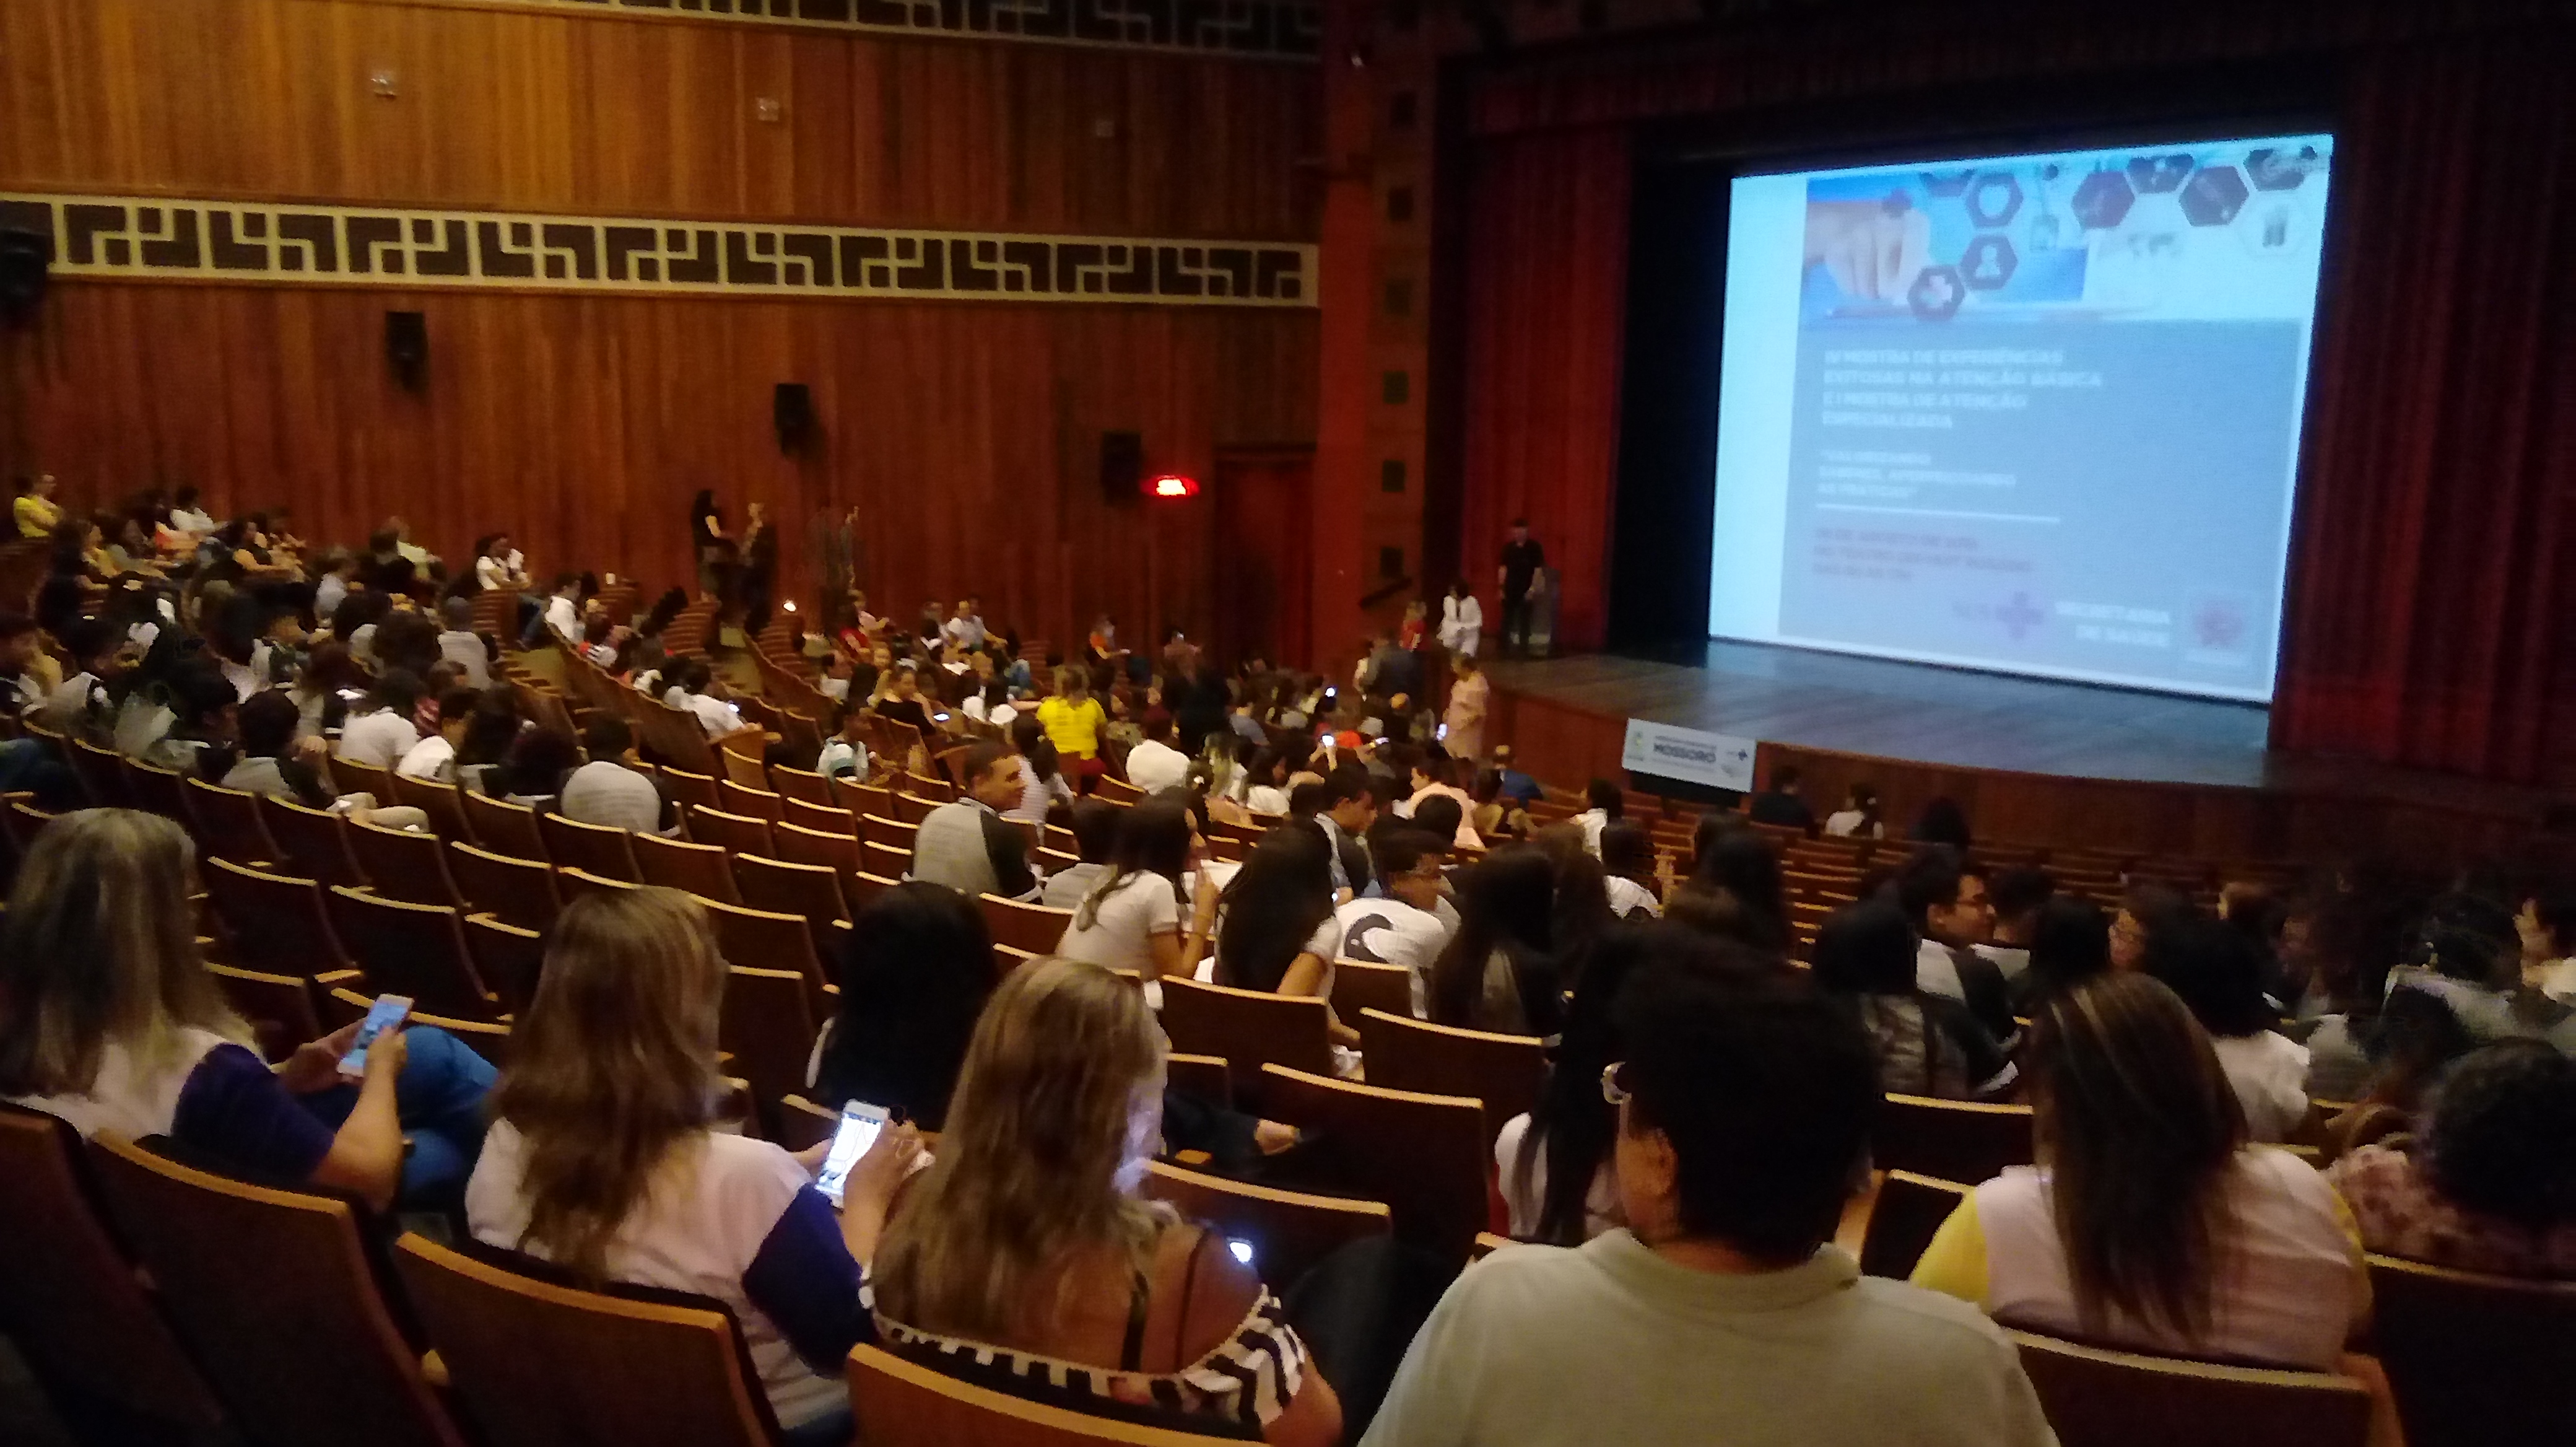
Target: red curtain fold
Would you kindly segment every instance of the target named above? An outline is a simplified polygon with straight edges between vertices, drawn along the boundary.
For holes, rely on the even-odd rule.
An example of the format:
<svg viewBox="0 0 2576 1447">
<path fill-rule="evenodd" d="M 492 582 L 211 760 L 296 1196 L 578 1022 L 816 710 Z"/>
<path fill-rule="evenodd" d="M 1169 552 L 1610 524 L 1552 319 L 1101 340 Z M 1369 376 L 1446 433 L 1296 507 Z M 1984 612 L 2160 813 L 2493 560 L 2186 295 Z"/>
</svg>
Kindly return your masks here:
<svg viewBox="0 0 2576 1447">
<path fill-rule="evenodd" d="M 2345 754 L 2520 783 L 2569 782 L 2563 758 L 2575 736 L 2576 557 L 2570 555 L 2576 455 L 2576 283 L 2576 135 L 2564 89 L 2569 49 L 2519 38 L 2378 53 L 2357 60 L 2339 134 L 2332 200 L 2340 248 L 2321 302 L 2301 499 L 2273 725 L 2275 748 Z"/>
<path fill-rule="evenodd" d="M 1509 519 L 1525 515 L 1560 577 L 1558 646 L 1598 647 L 1604 633 L 1605 567 L 1615 472 L 1631 170 L 1628 131 L 1617 127 L 1532 134 L 1480 146 L 1472 162 L 1466 201 L 1470 242 L 1465 264 L 1462 550 L 1466 575 L 1484 605 L 1489 626 L 1500 626 L 1495 568 Z"/>
</svg>

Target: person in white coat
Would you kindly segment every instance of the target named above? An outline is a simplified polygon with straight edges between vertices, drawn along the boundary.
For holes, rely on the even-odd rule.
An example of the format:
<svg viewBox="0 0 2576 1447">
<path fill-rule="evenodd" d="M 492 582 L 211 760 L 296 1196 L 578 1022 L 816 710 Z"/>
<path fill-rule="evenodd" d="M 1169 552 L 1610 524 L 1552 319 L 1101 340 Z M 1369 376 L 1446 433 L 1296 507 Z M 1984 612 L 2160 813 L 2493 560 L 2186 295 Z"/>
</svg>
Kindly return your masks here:
<svg viewBox="0 0 2576 1447">
<path fill-rule="evenodd" d="M 1478 652 L 1483 622 L 1481 606 L 1464 579 L 1458 579 L 1442 600 L 1442 616 L 1438 636 L 1443 647 L 1453 654 L 1472 657 Z"/>
</svg>

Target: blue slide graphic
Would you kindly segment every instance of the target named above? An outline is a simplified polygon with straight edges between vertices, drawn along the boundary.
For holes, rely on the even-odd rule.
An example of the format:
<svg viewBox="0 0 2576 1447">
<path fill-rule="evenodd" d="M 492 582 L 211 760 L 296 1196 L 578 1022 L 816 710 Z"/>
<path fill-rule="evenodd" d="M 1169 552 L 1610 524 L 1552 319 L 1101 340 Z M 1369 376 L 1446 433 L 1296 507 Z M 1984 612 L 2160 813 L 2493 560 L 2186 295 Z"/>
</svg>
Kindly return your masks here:
<svg viewBox="0 0 2576 1447">
<path fill-rule="evenodd" d="M 2313 135 L 1738 178 L 1731 208 L 1710 630 L 1713 635 L 2257 701 L 2270 698 L 2332 139 Z"/>
</svg>

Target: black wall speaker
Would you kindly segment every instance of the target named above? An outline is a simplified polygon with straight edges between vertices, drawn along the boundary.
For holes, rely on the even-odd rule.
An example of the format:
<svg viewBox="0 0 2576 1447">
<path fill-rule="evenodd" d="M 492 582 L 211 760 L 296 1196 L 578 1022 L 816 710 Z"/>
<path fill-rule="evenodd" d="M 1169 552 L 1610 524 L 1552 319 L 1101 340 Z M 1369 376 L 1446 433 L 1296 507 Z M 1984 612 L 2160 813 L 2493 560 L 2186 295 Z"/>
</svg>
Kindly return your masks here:
<svg viewBox="0 0 2576 1447">
<path fill-rule="evenodd" d="M 1100 480 L 1104 500 L 1114 505 L 1136 502 L 1139 498 L 1144 468 L 1144 447 L 1141 433 L 1130 431 L 1112 431 L 1101 434 Z"/>
<path fill-rule="evenodd" d="M 418 389 L 424 385 L 430 352 L 425 313 L 413 311 L 389 311 L 386 315 L 385 342 L 387 361 L 399 383 L 409 389 Z"/>
<path fill-rule="evenodd" d="M 808 384 L 780 383 L 774 387 L 773 419 L 779 447 L 783 454 L 796 455 L 806 448 L 813 435 L 815 419 Z"/>
<path fill-rule="evenodd" d="M 52 240 L 44 233 L 18 229 L 0 229 L 0 322 L 16 325 L 33 323 L 45 295 Z"/>
</svg>

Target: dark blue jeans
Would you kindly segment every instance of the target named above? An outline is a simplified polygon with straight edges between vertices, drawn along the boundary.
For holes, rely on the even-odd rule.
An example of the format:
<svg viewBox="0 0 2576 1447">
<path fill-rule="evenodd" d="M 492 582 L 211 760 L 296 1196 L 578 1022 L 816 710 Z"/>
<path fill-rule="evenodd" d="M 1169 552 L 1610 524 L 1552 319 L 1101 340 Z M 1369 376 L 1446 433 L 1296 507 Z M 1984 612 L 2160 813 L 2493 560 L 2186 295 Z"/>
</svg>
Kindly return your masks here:
<svg viewBox="0 0 2576 1447">
<path fill-rule="evenodd" d="M 460 1211 L 464 1189 L 478 1159 L 486 1128 L 484 1101 L 498 1075 L 493 1067 L 456 1037 L 440 1029 L 425 1026 L 407 1029 L 408 1054 L 396 1087 L 398 1117 L 410 1147 L 405 1156 L 398 1206 L 405 1210 Z M 345 1122 L 358 1100 L 358 1089 L 352 1084 L 300 1097 L 314 1114 L 335 1128 Z"/>
</svg>

